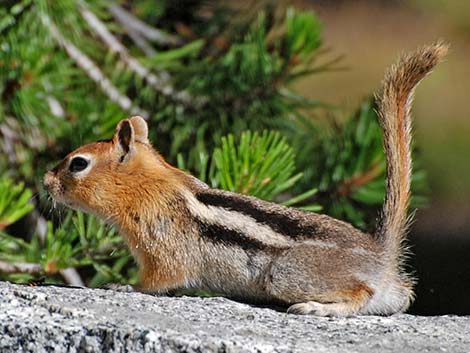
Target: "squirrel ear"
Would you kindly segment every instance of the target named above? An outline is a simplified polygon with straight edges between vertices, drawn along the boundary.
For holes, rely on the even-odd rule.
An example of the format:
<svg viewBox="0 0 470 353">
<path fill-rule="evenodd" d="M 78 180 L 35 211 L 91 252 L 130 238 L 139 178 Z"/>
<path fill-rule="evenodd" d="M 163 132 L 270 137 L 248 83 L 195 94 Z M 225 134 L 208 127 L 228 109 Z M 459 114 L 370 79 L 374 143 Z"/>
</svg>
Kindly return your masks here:
<svg viewBox="0 0 470 353">
<path fill-rule="evenodd" d="M 115 134 L 113 140 L 118 149 L 121 154 L 121 161 L 124 161 L 128 156 L 134 146 L 134 131 L 133 127 L 128 119 L 124 119 L 119 122 L 116 128 Z"/>
<path fill-rule="evenodd" d="M 142 117 L 138 116 L 134 116 L 129 119 L 129 120 L 132 126 L 133 127 L 135 140 L 144 143 L 148 144 L 149 143 L 148 136 L 148 127 L 146 122 Z"/>
</svg>

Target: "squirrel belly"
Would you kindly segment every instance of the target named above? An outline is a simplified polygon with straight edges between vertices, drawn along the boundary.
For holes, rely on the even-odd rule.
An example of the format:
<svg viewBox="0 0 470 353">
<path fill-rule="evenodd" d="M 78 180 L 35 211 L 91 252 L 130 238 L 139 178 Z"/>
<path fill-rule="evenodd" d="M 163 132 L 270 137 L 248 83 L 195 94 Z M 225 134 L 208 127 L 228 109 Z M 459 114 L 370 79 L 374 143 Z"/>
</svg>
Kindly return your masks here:
<svg viewBox="0 0 470 353">
<path fill-rule="evenodd" d="M 380 123 L 383 130 L 387 169 L 386 197 L 377 231 L 373 234 L 365 234 L 347 223 L 328 216 L 287 207 L 248 196 L 210 188 L 202 182 L 167 163 L 149 142 L 147 122 L 138 116 L 120 121 L 112 139 L 85 145 L 67 155 L 61 163 L 44 176 L 44 185 L 55 200 L 76 209 L 92 213 L 118 228 L 138 263 L 141 283 L 145 290 L 163 292 L 179 288 L 200 288 L 241 300 L 268 303 L 282 303 L 289 307 L 288 312 L 326 316 L 346 316 L 358 314 L 390 314 L 406 310 L 413 297 L 412 280 L 403 269 L 404 253 L 403 243 L 406 234 L 411 170 L 411 153 L 410 104 L 414 89 L 419 82 L 445 55 L 447 48 L 440 43 L 419 49 L 403 57 L 388 72 L 377 97 Z"/>
</svg>

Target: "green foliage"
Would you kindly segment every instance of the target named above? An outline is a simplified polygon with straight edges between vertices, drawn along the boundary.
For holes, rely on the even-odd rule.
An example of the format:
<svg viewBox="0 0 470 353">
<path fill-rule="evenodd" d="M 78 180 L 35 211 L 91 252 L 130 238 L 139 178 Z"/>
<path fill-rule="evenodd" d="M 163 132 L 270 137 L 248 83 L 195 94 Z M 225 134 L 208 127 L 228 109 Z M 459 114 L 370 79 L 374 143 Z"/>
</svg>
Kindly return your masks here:
<svg viewBox="0 0 470 353">
<path fill-rule="evenodd" d="M 52 223 L 48 221 L 47 232 L 43 239 L 36 233 L 29 242 L 0 231 L 0 260 L 5 260 L 14 263 L 36 263 L 41 265 L 43 275 L 52 280 L 61 280 L 58 276 L 61 269 L 74 268 L 84 271 L 94 270 L 94 275 L 88 279 L 89 286 L 97 286 L 111 282 L 136 282 L 136 272 L 127 266 L 132 262 L 132 258 L 124 246 L 121 238 L 116 231 L 94 217 L 80 212 L 68 212 L 60 226 L 55 228 Z M 32 277 L 27 275 L 19 278 L 24 282 Z"/>
<path fill-rule="evenodd" d="M 270 131 L 256 132 L 246 131 L 237 139 L 231 134 L 221 139 L 221 145 L 215 148 L 210 162 L 205 154 L 200 154 L 201 166 L 200 179 L 209 182 L 211 187 L 223 189 L 254 196 L 270 201 L 282 199 L 283 193 L 287 193 L 302 177 L 304 173 L 295 173 L 295 154 L 293 149 L 278 132 Z M 312 189 L 282 202 L 287 205 L 297 204 L 316 193 L 316 189 Z M 321 206 L 314 204 L 301 206 L 310 210 L 319 210 Z M 184 158 L 179 154 L 179 167 L 184 169 Z"/>
<path fill-rule="evenodd" d="M 309 58 L 314 50 L 318 49 L 321 43 L 320 37 L 322 26 L 314 14 L 310 12 L 300 13 L 296 12 L 294 8 L 289 8 L 287 12 L 286 21 L 286 33 L 284 46 L 289 54 L 291 58 L 298 54 L 302 58 Z"/>
<path fill-rule="evenodd" d="M 171 67 L 170 71 L 175 79 L 175 85 L 181 89 L 186 89 L 197 97 L 202 97 L 205 101 L 201 108 L 191 114 L 193 119 L 168 117 L 162 112 L 157 119 L 161 131 L 171 131 L 174 136 L 171 150 L 166 153 L 170 158 L 183 150 L 188 145 L 197 147 L 187 152 L 188 163 L 192 167 L 197 167 L 199 152 L 209 152 L 214 145 L 210 143 L 229 133 L 237 135 L 246 130 L 262 130 L 268 128 L 279 128 L 295 130 L 295 122 L 291 119 L 287 119 L 296 109 L 307 105 L 316 106 L 318 102 L 306 99 L 300 99 L 287 88 L 285 84 L 299 69 L 315 58 L 315 51 L 320 43 L 319 34 L 320 23 L 312 13 L 299 13 L 290 8 L 284 20 L 285 26 L 290 22 L 290 30 L 286 30 L 283 35 L 267 39 L 269 33 L 278 30 L 267 20 L 268 10 L 258 13 L 254 21 L 241 29 L 236 42 L 230 42 L 227 50 L 220 50 L 201 57 L 207 45 L 202 48 L 200 41 L 185 47 L 183 61 L 175 64 L 174 55 L 167 57 L 165 61 L 161 54 L 155 54 L 159 59 L 158 64 L 166 68 Z M 298 45 L 310 39 L 316 44 L 299 49 Z M 180 113 L 187 114 L 187 110 L 182 108 Z"/>
<path fill-rule="evenodd" d="M 19 220 L 25 215 L 31 211 L 34 207 L 29 201 L 32 195 L 30 190 L 25 188 L 23 183 L 16 184 L 10 179 L 6 177 L 0 177 L 0 230 L 3 229 Z"/>
<path fill-rule="evenodd" d="M 17 23 L 17 18 L 27 7 L 31 5 L 32 0 L 22 0 L 24 1 L 19 1 L 15 3 L 10 9 L 4 8 L 0 8 L 0 33 Z"/>
<path fill-rule="evenodd" d="M 308 132 L 317 140 L 303 151 L 312 155 L 313 162 L 310 166 L 305 166 L 306 173 L 311 177 L 310 181 L 319 188 L 319 199 L 326 213 L 340 219 L 345 219 L 364 229 L 371 230 L 375 225 L 375 218 L 384 200 L 385 188 L 385 156 L 382 145 L 382 136 L 373 101 L 364 101 L 358 111 L 343 122 L 339 124 L 334 121 L 330 121 L 319 134 L 316 126 Z M 411 199 L 411 207 L 421 207 L 427 204 L 425 194 L 427 193 L 425 172 L 415 163 L 415 171 L 412 178 L 412 190 L 417 195 Z M 322 166 L 321 170 L 315 167 Z"/>
<path fill-rule="evenodd" d="M 225 189 L 266 199 L 273 197 L 290 188 L 302 175 L 301 173 L 291 176 L 295 168 L 294 163 L 294 153 L 279 133 L 268 132 L 264 131 L 261 135 L 257 133 L 253 134 L 249 131 L 242 134 L 240 139 L 236 145 L 233 135 L 222 138 L 220 148 L 216 148 L 213 156 L 218 172 L 217 178 L 218 182 L 215 186 Z"/>
</svg>

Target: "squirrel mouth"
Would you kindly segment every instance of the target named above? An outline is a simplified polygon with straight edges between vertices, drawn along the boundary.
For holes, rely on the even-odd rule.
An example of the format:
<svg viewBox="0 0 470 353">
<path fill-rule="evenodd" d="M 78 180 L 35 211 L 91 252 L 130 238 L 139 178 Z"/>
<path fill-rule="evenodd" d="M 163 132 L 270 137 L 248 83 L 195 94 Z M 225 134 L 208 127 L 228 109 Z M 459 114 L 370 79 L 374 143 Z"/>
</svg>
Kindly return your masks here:
<svg viewBox="0 0 470 353">
<path fill-rule="evenodd" d="M 64 204 L 68 206 L 67 202 L 63 199 L 57 191 L 53 189 L 48 189 L 47 191 L 50 199 L 53 201 L 54 207 L 59 203 L 60 204 Z"/>
<path fill-rule="evenodd" d="M 65 189 L 63 185 L 59 183 L 54 182 L 52 183 L 45 184 L 45 188 L 47 192 L 50 199 L 52 200 L 54 209 L 58 204 L 63 205 L 72 209 L 86 212 L 90 212 L 90 210 L 83 207 L 80 203 L 70 199 L 66 197 L 65 193 Z"/>
<path fill-rule="evenodd" d="M 47 184 L 45 183 L 44 185 L 50 199 L 53 201 L 54 207 L 58 204 L 56 203 L 67 205 L 65 206 L 73 207 L 70 203 L 70 201 L 66 200 L 64 197 L 64 192 L 63 187 L 60 186 L 55 183 Z"/>
<path fill-rule="evenodd" d="M 59 204 L 63 205 L 69 208 L 76 210 L 83 210 L 78 204 L 72 201 L 64 199 L 64 198 L 57 195 L 53 195 L 52 193 L 49 193 L 50 197 L 51 198 L 53 202 L 54 208 Z"/>
</svg>

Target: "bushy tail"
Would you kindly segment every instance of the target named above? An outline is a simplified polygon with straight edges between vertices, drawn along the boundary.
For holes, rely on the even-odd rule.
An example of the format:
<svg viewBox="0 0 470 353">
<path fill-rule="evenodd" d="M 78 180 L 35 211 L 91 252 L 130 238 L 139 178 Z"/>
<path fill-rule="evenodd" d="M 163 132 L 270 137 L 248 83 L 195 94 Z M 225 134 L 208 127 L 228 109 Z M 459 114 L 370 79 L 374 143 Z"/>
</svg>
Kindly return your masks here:
<svg viewBox="0 0 470 353">
<path fill-rule="evenodd" d="M 386 195 L 376 234 L 380 242 L 381 241 L 391 262 L 399 272 L 404 251 L 403 242 L 406 235 L 408 221 L 407 212 L 410 196 L 410 185 L 412 168 L 411 151 L 411 122 L 410 111 L 414 90 L 417 85 L 441 60 L 447 52 L 448 46 L 441 43 L 426 46 L 402 57 L 395 65 L 390 68 L 383 81 L 381 90 L 376 96 L 379 119 L 384 135 L 384 147 L 386 155 L 387 168 L 386 175 Z"/>
</svg>

